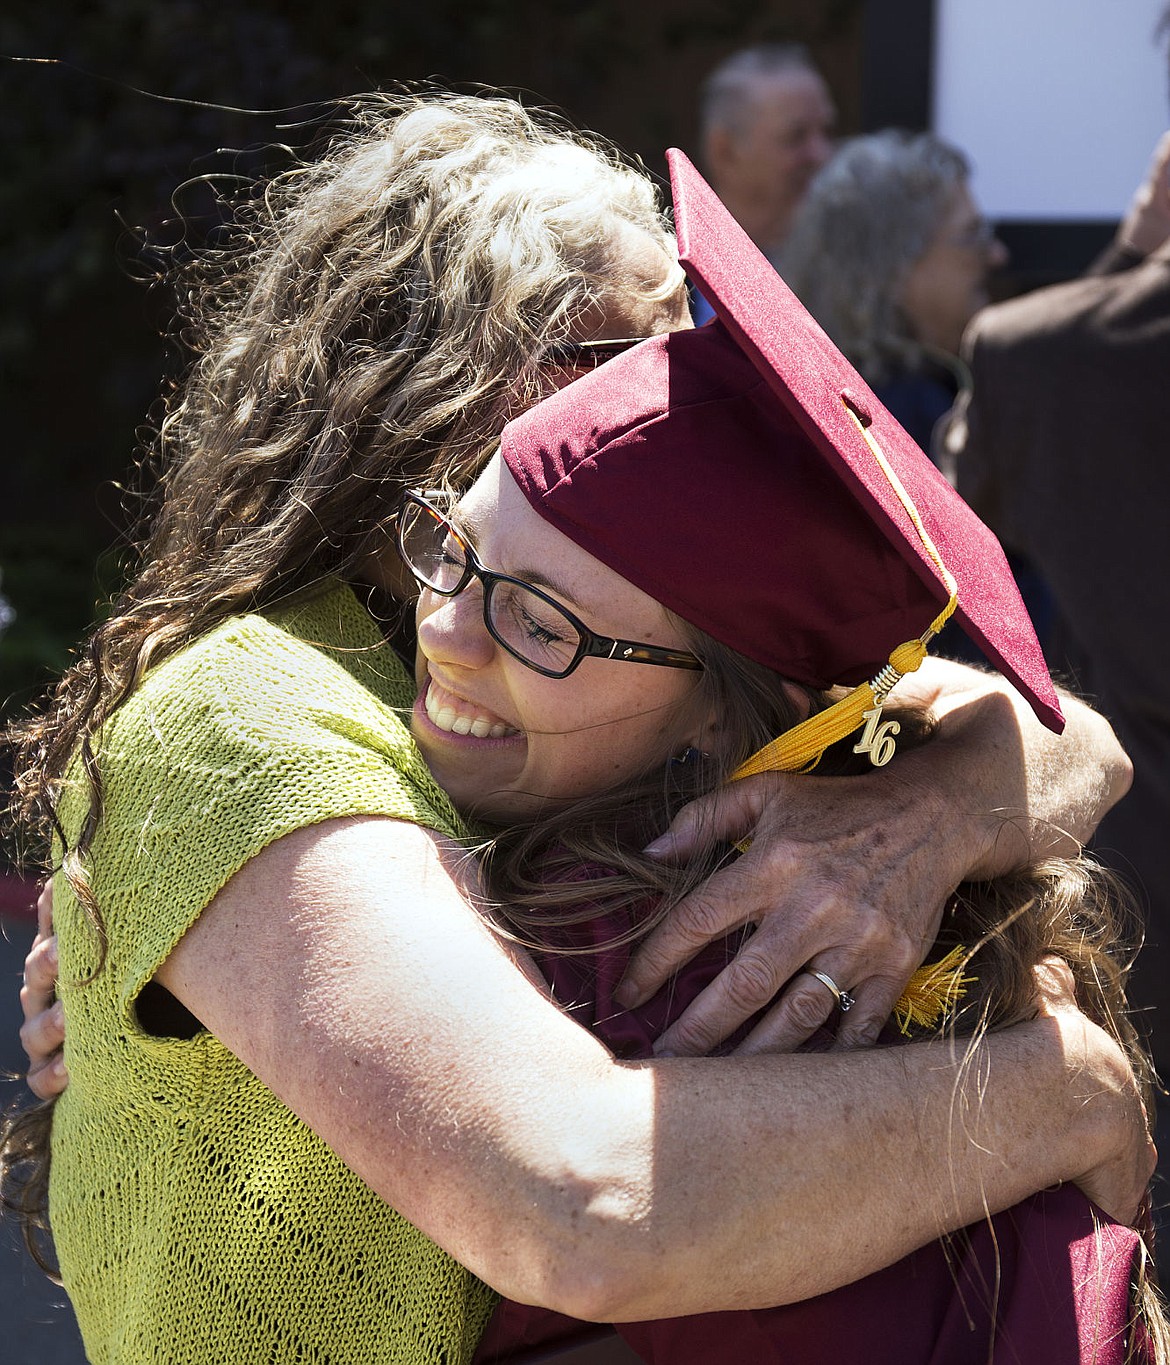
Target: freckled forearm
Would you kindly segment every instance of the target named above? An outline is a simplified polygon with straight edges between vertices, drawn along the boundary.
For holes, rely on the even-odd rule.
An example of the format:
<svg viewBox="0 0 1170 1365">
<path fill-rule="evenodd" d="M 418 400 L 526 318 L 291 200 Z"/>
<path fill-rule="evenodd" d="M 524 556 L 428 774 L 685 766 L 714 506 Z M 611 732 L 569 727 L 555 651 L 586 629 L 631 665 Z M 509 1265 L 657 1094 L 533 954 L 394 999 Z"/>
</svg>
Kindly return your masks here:
<svg viewBox="0 0 1170 1365">
<path fill-rule="evenodd" d="M 966 1065 L 944 1045 L 921 1045 L 860 1054 L 671 1062 L 658 1071 L 655 1084 L 654 1197 L 648 1220 L 634 1229 L 617 1221 L 597 1234 L 622 1274 L 608 1289 L 617 1297 L 605 1309 L 620 1320 L 797 1301 L 869 1274 L 940 1235 L 1009 1205 L 1051 1182 L 1076 1176 L 1100 1143 L 1103 1129 L 1072 1089 L 1059 1035 L 1048 1023 L 1036 1023 L 985 1040 Z M 735 1113 L 734 1132 L 728 1133 L 727 1113 Z"/>
<path fill-rule="evenodd" d="M 1003 874 L 1044 856 L 1075 856 L 1106 813 L 1128 789 L 1132 769 L 1109 724 L 1090 708 L 1066 695 L 1061 697 L 1067 723 L 1064 735 L 1056 735 L 1038 722 L 1026 704 L 1003 678 L 934 659 L 925 666 L 923 683 L 934 689 L 928 697 L 940 721 L 936 740 L 900 763 L 900 774 L 933 795 L 936 817 L 950 833 L 950 845 L 940 838 L 939 847 L 953 849 L 959 876 L 981 878 Z"/>
</svg>

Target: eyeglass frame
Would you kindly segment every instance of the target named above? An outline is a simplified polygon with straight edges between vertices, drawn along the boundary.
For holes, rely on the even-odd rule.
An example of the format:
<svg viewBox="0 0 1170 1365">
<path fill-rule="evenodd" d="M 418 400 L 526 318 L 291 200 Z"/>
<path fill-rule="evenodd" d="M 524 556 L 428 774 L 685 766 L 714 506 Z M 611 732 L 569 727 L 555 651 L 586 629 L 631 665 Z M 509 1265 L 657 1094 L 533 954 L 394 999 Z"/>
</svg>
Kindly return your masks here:
<svg viewBox="0 0 1170 1365">
<path fill-rule="evenodd" d="M 523 579 L 495 572 L 485 567 L 463 533 L 418 490 L 408 490 L 403 496 L 398 519 L 397 547 L 404 564 L 421 586 L 443 597 L 454 598 L 464 591 L 474 577 L 482 586 L 484 624 L 492 639 L 512 657 L 542 676 L 559 679 L 573 673 L 585 657 L 599 657 L 616 661 L 703 671 L 703 662 L 691 652 L 605 636 L 594 631 L 555 597 Z M 523 589 L 562 615 L 578 633 L 579 643 L 571 662 L 561 671 L 547 668 L 523 656 L 501 635 L 492 622 L 490 608 L 496 585 L 502 583 Z M 402 514 L 407 504 L 414 504 L 427 512 L 457 540 L 464 552 L 464 564 L 457 586 L 449 590 L 440 589 L 420 575 L 409 558 L 404 543 L 405 519 Z"/>
<path fill-rule="evenodd" d="M 577 341 L 565 340 L 550 344 L 541 356 L 541 361 L 571 368 L 586 368 L 588 362 L 594 368 L 608 360 L 629 350 L 648 338 L 645 337 Z"/>
</svg>

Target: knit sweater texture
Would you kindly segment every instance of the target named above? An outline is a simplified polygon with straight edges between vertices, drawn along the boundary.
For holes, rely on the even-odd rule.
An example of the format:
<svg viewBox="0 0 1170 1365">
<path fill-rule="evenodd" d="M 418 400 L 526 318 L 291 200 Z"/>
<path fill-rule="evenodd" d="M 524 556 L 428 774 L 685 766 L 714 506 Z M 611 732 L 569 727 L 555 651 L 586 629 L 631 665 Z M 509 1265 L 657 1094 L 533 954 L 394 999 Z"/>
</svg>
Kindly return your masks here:
<svg viewBox="0 0 1170 1365">
<path fill-rule="evenodd" d="M 139 995 L 204 908 L 237 870 L 274 840 L 299 828 L 336 817 L 371 814 L 410 820 L 461 838 L 461 821 L 428 772 L 401 718 L 413 701 L 414 683 L 349 590 L 338 587 L 293 610 L 231 619 L 152 671 L 104 729 L 99 748 L 106 804 L 88 864 L 108 935 L 108 959 L 92 981 L 98 944 L 62 877 L 54 885 L 71 1084 L 54 1111 L 50 1215 L 60 1264 L 91 1361 L 98 1365 L 372 1365 L 376 1362 L 455 1365 L 470 1358 L 495 1298 L 490 1291 L 363 1185 L 243 1064 L 204 1029 L 189 1038 L 151 1036 L 138 1022 Z M 75 780 L 61 803 L 67 835 L 74 840 L 88 800 Z"/>
</svg>

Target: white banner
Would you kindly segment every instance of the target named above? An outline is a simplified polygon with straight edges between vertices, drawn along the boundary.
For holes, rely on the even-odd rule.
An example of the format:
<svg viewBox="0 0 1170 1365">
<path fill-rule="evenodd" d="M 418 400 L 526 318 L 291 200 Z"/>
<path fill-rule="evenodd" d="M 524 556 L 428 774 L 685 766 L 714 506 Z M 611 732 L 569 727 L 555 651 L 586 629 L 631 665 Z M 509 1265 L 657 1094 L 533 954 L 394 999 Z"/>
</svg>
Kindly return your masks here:
<svg viewBox="0 0 1170 1365">
<path fill-rule="evenodd" d="M 933 129 L 968 153 L 975 164 L 974 190 L 986 214 L 995 219 L 1054 220 L 1119 218 L 1144 171 L 1159 134 L 1170 125 L 1169 35 L 1154 36 L 1168 0 L 936 0 Z"/>
</svg>

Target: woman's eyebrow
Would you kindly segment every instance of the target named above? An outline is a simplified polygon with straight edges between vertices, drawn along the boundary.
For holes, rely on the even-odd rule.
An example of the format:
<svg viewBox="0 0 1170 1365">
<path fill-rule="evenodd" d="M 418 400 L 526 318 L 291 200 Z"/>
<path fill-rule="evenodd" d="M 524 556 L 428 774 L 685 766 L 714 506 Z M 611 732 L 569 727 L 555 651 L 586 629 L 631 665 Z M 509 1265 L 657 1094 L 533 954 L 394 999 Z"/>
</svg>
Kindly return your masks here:
<svg viewBox="0 0 1170 1365">
<path fill-rule="evenodd" d="M 579 610 L 586 610 L 587 606 L 581 602 L 580 598 L 567 584 L 552 577 L 547 569 L 533 566 L 502 567 L 495 564 L 488 564 L 489 568 L 543 589 L 558 597 L 564 598 Z M 448 515 L 453 526 L 465 537 L 479 554 L 479 533 L 482 529 L 484 519 L 473 512 L 465 513 L 457 505 Z"/>
<path fill-rule="evenodd" d="M 568 585 L 549 576 L 547 572 L 535 567 L 521 566 L 510 575 L 545 590 L 558 598 L 565 599 L 580 611 L 588 611 L 588 604 L 584 604 Z"/>
</svg>

